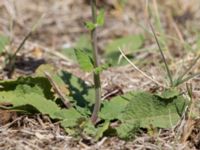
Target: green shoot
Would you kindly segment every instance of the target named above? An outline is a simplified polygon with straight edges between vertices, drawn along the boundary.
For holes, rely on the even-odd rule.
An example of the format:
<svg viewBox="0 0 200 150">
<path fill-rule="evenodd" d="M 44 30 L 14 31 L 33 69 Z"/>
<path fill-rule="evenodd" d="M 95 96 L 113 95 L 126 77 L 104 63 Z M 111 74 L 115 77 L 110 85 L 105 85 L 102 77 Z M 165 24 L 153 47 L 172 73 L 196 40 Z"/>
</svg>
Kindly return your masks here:
<svg viewBox="0 0 200 150">
<path fill-rule="evenodd" d="M 101 101 L 101 91 L 100 74 L 98 72 L 94 72 L 93 75 L 94 80 L 95 96 L 95 104 L 93 112 L 91 117 L 91 121 L 95 124 L 98 118 L 98 114 L 100 109 Z M 95 28 L 92 28 L 91 33 L 92 44 L 93 52 L 94 68 L 98 68 L 100 66 L 99 62 L 99 58 L 97 44 L 97 34 L 96 25 Z M 91 9 L 92 13 L 92 18 L 93 24 L 97 25 L 97 18 L 100 23 L 105 22 L 101 20 L 104 17 L 97 17 L 97 13 L 96 0 L 90 0 Z M 100 14 L 103 15 L 103 13 Z"/>
<path fill-rule="evenodd" d="M 195 77 L 200 75 L 200 72 L 196 72 L 198 73 L 195 73 L 191 75 L 180 80 L 175 80 L 176 82 L 175 81 L 174 86 L 177 86 L 185 82 L 186 82 L 191 79 Z"/>
<path fill-rule="evenodd" d="M 90 30 L 93 30 L 99 26 L 103 26 L 104 22 L 104 16 L 105 14 L 103 9 L 101 9 L 98 15 L 97 17 L 96 15 L 96 21 L 94 22 L 89 21 L 85 23 L 86 28 Z"/>
<path fill-rule="evenodd" d="M 188 73 L 193 67 L 197 62 L 199 60 L 200 56 L 199 56 L 195 59 L 194 59 L 190 66 L 183 72 L 183 74 L 178 77 L 176 81 L 175 79 L 176 82 L 174 86 L 177 86 L 185 82 L 186 81 L 187 81 L 192 78 L 200 74 L 200 73 L 197 73 L 185 78 L 186 79 L 183 79 L 185 75 L 189 74 Z"/>
<path fill-rule="evenodd" d="M 168 77 L 170 81 L 170 86 L 173 86 L 173 81 L 172 76 L 170 71 L 165 57 L 159 42 L 154 29 L 149 19 L 149 24 L 152 31 L 157 44 L 162 58 L 163 62 L 164 62 Z"/>
<path fill-rule="evenodd" d="M 168 76 L 170 81 L 170 85 L 171 87 L 175 87 L 195 77 L 196 76 L 200 75 L 200 72 L 193 74 L 185 78 L 184 77 L 192 68 L 197 62 L 199 60 L 200 56 L 197 57 L 188 68 L 188 69 L 185 70 L 182 75 L 179 76 L 177 80 L 173 81 L 171 72 L 170 71 L 164 55 L 158 40 L 156 35 L 155 32 L 155 31 L 150 21 L 149 22 L 150 26 L 152 31 L 157 44 L 163 61 L 164 62 L 167 73 Z"/>
</svg>

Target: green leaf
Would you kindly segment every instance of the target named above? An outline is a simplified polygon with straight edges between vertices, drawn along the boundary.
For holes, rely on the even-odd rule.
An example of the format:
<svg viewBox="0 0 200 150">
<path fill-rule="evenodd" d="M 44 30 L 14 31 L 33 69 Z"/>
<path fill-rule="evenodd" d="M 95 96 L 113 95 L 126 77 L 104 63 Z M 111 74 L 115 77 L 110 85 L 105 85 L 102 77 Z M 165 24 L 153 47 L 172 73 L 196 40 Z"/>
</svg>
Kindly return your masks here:
<svg viewBox="0 0 200 150">
<path fill-rule="evenodd" d="M 121 38 L 116 39 L 109 43 L 108 44 L 106 47 L 105 56 L 108 61 L 110 61 L 112 65 L 117 65 L 118 63 L 119 56 L 121 55 L 119 51 L 119 47 L 120 48 L 124 49 L 127 53 L 131 54 L 138 51 L 139 49 L 142 45 L 144 41 L 144 39 L 142 35 L 128 35 L 130 36 L 126 36 Z M 121 64 L 125 64 L 128 62 L 124 60 Z"/>
<path fill-rule="evenodd" d="M 92 70 L 94 71 L 94 72 L 98 74 L 105 70 L 109 68 L 110 64 L 106 63 L 107 64 L 104 64 Z"/>
<path fill-rule="evenodd" d="M 104 24 L 104 17 L 105 13 L 103 9 L 101 9 L 97 17 L 96 24 L 90 21 L 86 22 L 85 23 L 85 27 L 90 30 L 94 30 L 95 28 L 99 26 L 103 26 Z"/>
<path fill-rule="evenodd" d="M 136 134 L 140 127 L 140 126 L 139 122 L 135 121 L 135 122 L 128 121 L 125 123 L 123 123 L 120 125 L 121 126 L 116 128 L 118 136 L 120 137 L 118 138 L 126 139 L 126 140 L 134 138 L 135 134 Z"/>
<path fill-rule="evenodd" d="M 88 135 L 92 137 L 95 137 L 97 132 L 97 129 L 91 121 L 92 120 L 88 120 L 84 123 L 83 128 L 83 133 L 86 133 L 84 134 Z"/>
<path fill-rule="evenodd" d="M 0 34 L 0 53 L 2 53 L 6 45 L 10 43 L 8 42 L 10 42 L 8 37 Z"/>
<path fill-rule="evenodd" d="M 75 49 L 75 53 L 81 69 L 85 71 L 90 72 L 92 71 L 94 67 L 93 66 L 93 62 L 91 57 L 83 50 L 79 49 Z"/>
<path fill-rule="evenodd" d="M 61 78 L 58 73 L 59 72 L 55 70 L 57 69 L 53 66 L 49 64 L 44 64 L 40 66 L 39 66 L 37 70 L 36 71 L 35 75 L 39 77 L 46 77 L 45 72 L 48 72 L 50 75 L 53 81 L 54 82 L 55 82 L 57 86 L 58 86 L 60 91 L 66 96 L 68 96 L 70 91 L 69 92 L 68 87 L 65 83 Z"/>
<path fill-rule="evenodd" d="M 85 117 L 81 115 L 78 111 L 73 108 L 69 108 L 71 109 L 64 109 L 55 113 L 55 115 L 62 118 L 63 120 L 61 122 L 62 127 L 67 128 L 74 127 L 76 126 L 79 119 Z"/>
<path fill-rule="evenodd" d="M 180 95 L 180 92 L 176 89 L 170 88 L 172 89 L 168 89 L 164 91 L 159 95 L 157 95 L 163 99 L 168 99 L 176 97 Z"/>
<path fill-rule="evenodd" d="M 150 93 L 141 92 L 139 93 L 128 93 L 124 95 L 119 97 L 120 98 L 126 99 L 131 102 L 129 102 L 124 109 L 124 110 L 118 117 L 118 118 L 121 122 L 120 126 L 116 128 L 119 137 L 124 138 L 129 138 L 131 132 L 136 130 L 138 127 L 147 128 L 150 126 L 162 128 L 169 128 L 176 124 L 180 118 L 180 116 L 184 110 L 184 109 L 186 105 L 186 100 L 181 96 L 170 98 L 169 100 L 163 99 L 155 95 L 150 94 Z"/>
<path fill-rule="evenodd" d="M 98 26 L 103 26 L 104 25 L 105 11 L 102 9 L 101 9 L 98 16 L 97 17 L 97 22 Z"/>
<path fill-rule="evenodd" d="M 42 86 L 36 82 L 35 83 L 32 81 L 42 81 L 41 78 L 21 78 L 19 81 L 19 79 L 15 81 L 9 81 L 1 82 L 0 84 L 2 87 L 0 91 L 0 102 L 7 102 L 12 104 L 14 109 L 16 106 L 18 109 L 22 108 L 20 109 L 29 108 L 24 106 L 30 106 L 32 107 L 40 113 L 49 115 L 51 118 L 56 119 L 56 118 L 59 119 L 59 117 L 55 115 L 55 112 L 60 111 L 60 109 L 55 102 L 54 102 L 46 98 L 48 97 L 52 97 L 50 91 L 47 92 L 45 89 L 42 89 Z M 28 112 L 33 110 L 34 109 L 30 110 L 23 110 Z M 48 93 L 50 95 L 45 95 Z"/>
<path fill-rule="evenodd" d="M 38 93 L 42 93 L 41 95 L 45 97 L 47 99 L 54 99 L 53 93 L 51 91 L 51 85 L 48 80 L 47 78 L 43 77 L 21 77 L 16 80 L 12 80 L 0 81 L 0 86 L 2 86 L 2 88 L 0 88 L 0 92 L 4 90 L 7 91 L 14 92 L 16 90 L 17 86 L 23 85 L 27 85 L 31 87 L 35 87 L 34 91 L 35 90 L 38 89 Z M 30 91 L 31 93 L 31 90 Z"/>
<path fill-rule="evenodd" d="M 90 136 L 94 138 L 95 140 L 96 141 L 97 141 L 102 137 L 104 133 L 109 127 L 110 122 L 108 121 L 105 122 L 101 124 L 96 127 L 95 127 L 91 121 L 89 120 L 86 122 L 85 123 L 83 127 L 84 128 L 83 131 L 85 134 Z"/>
<path fill-rule="evenodd" d="M 43 69 L 48 68 L 49 73 L 54 70 L 52 68 L 45 65 L 40 68 L 37 72 L 41 77 L 23 77 L 16 80 L 0 81 L 0 102 L 7 102 L 12 104 L 12 107 L 3 109 L 12 109 L 17 110 L 22 112 L 35 113 L 39 112 L 43 114 L 49 115 L 53 119 L 59 119 L 61 122 L 61 124 L 69 134 L 80 133 L 79 124 L 81 119 L 87 120 L 90 113 L 90 108 L 93 104 L 94 98 L 94 92 L 92 88 L 84 83 L 84 81 L 78 78 L 67 72 L 60 72 L 58 75 L 61 80 L 67 84 L 70 90 L 70 94 L 68 98 L 75 102 L 75 106 L 69 109 L 62 109 L 55 103 L 54 93 L 51 92 L 51 86 L 49 82 L 43 75 Z M 103 129 L 98 132 L 98 137 L 102 135 Z M 95 135 L 98 129 L 95 129 Z M 103 126 L 104 130 L 107 127 Z"/>
<path fill-rule="evenodd" d="M 110 122 L 108 121 L 104 122 L 101 126 L 102 127 L 98 127 L 98 129 L 96 133 L 95 139 L 96 141 L 100 139 L 103 135 L 103 134 L 109 127 Z"/>
<path fill-rule="evenodd" d="M 84 81 L 68 72 L 62 71 L 59 75 L 68 86 L 68 88 L 70 92 L 69 98 L 70 100 L 75 102 L 77 106 L 79 106 L 85 109 L 94 104 L 95 100 L 94 88 L 91 86 L 87 85 Z"/>
<path fill-rule="evenodd" d="M 70 48 L 66 48 L 61 51 L 64 55 L 69 56 L 67 57 L 76 62 L 76 56 L 74 52 L 74 49 L 81 49 L 86 51 L 88 55 L 90 55 L 92 58 L 92 49 L 90 37 L 89 35 L 84 35 L 80 36 L 78 40 L 76 42 L 74 46 Z"/>
<path fill-rule="evenodd" d="M 49 72 L 47 73 L 53 74 L 57 71 L 56 70 L 54 66 L 49 64 L 44 64 L 40 65 L 37 69 L 35 73 L 35 76 L 45 77 L 45 72 Z"/>
<path fill-rule="evenodd" d="M 122 113 L 129 102 L 128 100 L 127 102 L 127 99 L 120 96 L 118 96 L 111 99 L 112 100 L 106 101 L 104 102 L 100 112 L 99 115 L 99 117 L 105 120 L 112 120 L 117 119 L 120 114 Z"/>
<path fill-rule="evenodd" d="M 81 79 L 68 72 L 64 71 L 62 71 L 55 73 L 55 68 L 54 68 L 50 65 L 42 65 L 37 69 L 36 74 L 38 76 L 44 76 L 44 71 L 51 73 L 53 79 L 59 87 L 63 94 L 65 94 L 67 97 L 73 103 L 74 101 L 74 105 L 78 111 L 82 114 L 89 114 L 90 112 L 88 107 L 89 107 L 94 104 L 95 98 L 94 94 L 94 90 L 92 86 L 88 85 Z"/>
<path fill-rule="evenodd" d="M 92 23 L 94 22 L 87 21 L 89 22 L 85 22 L 85 26 L 88 30 L 92 30 L 96 28 L 96 24 Z"/>
</svg>

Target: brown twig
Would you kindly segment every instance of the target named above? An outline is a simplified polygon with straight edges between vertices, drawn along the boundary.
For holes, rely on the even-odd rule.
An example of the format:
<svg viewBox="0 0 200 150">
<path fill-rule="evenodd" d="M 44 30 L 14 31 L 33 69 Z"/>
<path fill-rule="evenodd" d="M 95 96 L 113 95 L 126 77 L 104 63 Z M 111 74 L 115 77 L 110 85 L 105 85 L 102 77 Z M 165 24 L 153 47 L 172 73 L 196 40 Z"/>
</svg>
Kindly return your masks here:
<svg viewBox="0 0 200 150">
<path fill-rule="evenodd" d="M 53 80 L 51 76 L 48 72 L 44 72 L 45 74 L 45 75 L 51 84 L 54 90 L 59 96 L 61 100 L 65 106 L 65 107 L 70 108 L 71 106 L 71 105 L 68 99 L 66 99 L 65 95 L 62 93 L 60 89 L 57 85 Z"/>
</svg>

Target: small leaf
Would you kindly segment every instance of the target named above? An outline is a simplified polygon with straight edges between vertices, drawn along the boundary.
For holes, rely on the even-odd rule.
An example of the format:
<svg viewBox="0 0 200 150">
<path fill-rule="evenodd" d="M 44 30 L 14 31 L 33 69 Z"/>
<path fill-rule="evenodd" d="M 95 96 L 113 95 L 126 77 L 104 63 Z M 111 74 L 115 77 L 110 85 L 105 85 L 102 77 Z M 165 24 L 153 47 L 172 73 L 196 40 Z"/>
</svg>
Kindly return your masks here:
<svg viewBox="0 0 200 150">
<path fill-rule="evenodd" d="M 107 64 L 104 64 L 94 69 L 93 71 L 98 74 L 105 70 L 109 68 L 110 64 L 106 63 Z"/>
<path fill-rule="evenodd" d="M 96 24 L 92 23 L 94 22 L 87 21 L 89 22 L 85 22 L 85 26 L 88 30 L 92 30 L 96 28 Z"/>
<path fill-rule="evenodd" d="M 97 22 L 98 26 L 103 26 L 104 25 L 105 11 L 102 9 L 101 9 L 98 16 L 97 17 Z"/>
<path fill-rule="evenodd" d="M 91 57 L 83 50 L 79 49 L 75 49 L 75 53 L 81 69 L 85 71 L 90 72 L 92 71 L 94 67 L 93 66 L 93 62 Z"/>
</svg>

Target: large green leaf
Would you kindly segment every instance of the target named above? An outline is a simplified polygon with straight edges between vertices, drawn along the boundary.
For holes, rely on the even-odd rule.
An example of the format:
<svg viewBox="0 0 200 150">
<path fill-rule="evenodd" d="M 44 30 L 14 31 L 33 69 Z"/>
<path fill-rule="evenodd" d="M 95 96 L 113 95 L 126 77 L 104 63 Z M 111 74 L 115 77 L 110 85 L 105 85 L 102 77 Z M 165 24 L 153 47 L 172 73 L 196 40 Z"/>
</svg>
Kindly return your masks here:
<svg viewBox="0 0 200 150">
<path fill-rule="evenodd" d="M 49 64 L 44 64 L 40 66 L 36 71 L 35 75 L 39 77 L 46 77 L 45 73 L 48 73 L 51 78 L 51 81 L 52 79 L 54 83 L 58 86 L 59 90 L 59 92 L 60 90 L 66 99 L 67 99 L 67 95 L 68 96 L 70 91 L 68 89 L 68 85 L 66 84 L 65 83 L 59 75 L 57 70 L 55 67 Z"/>
<path fill-rule="evenodd" d="M 45 114 L 49 115 L 52 119 L 60 119 L 64 122 L 68 121 L 69 125 L 71 124 L 75 124 L 76 120 L 84 114 L 84 116 L 87 112 L 86 110 L 79 113 L 80 109 L 75 110 L 74 108 L 67 109 L 63 109 L 61 110 L 59 106 L 55 103 L 54 98 L 55 100 L 54 95 L 51 91 L 51 86 L 48 80 L 44 77 L 37 77 L 33 78 L 31 77 L 28 77 L 24 78 L 19 78 L 18 80 L 14 80 L 2 81 L 0 83 L 1 88 L 0 89 L 0 103 L 3 102 L 7 102 L 12 104 L 13 106 L 10 108 L 16 108 L 24 111 L 33 113 L 33 109 L 34 110 L 43 114 Z"/>
<path fill-rule="evenodd" d="M 51 93 L 49 89 L 48 93 L 44 93 L 47 92 L 47 91 L 40 86 L 37 82 L 33 83 L 33 81 L 37 81 L 37 79 L 42 79 L 40 78 L 22 78 L 20 79 L 15 81 L 11 81 L 1 82 L 0 84 L 2 87 L 0 91 L 0 103 L 2 102 L 6 102 L 11 103 L 13 108 L 23 109 L 25 111 L 30 112 L 28 111 L 26 106 L 30 106 L 32 107 L 40 113 L 49 115 L 52 119 L 59 118 L 59 117 L 55 115 L 55 112 L 60 111 L 60 109 L 55 102 L 51 101 L 52 100 L 47 99 L 47 97 L 51 97 Z M 32 108 L 31 112 L 33 110 Z M 24 82 L 21 81 L 23 80 Z"/>
<path fill-rule="evenodd" d="M 88 113 L 88 106 L 89 106 L 93 105 L 95 101 L 94 90 L 92 86 L 88 85 L 81 79 L 68 72 L 64 71 L 57 71 L 57 73 L 55 73 L 55 71 L 52 66 L 48 65 L 43 65 L 36 71 L 36 75 L 40 76 L 44 76 L 44 71 L 49 72 L 52 76 L 52 78 L 58 86 L 62 92 L 64 94 L 68 97 L 66 98 L 71 100 L 70 101 L 75 103 L 74 106 L 80 111 L 86 113 Z"/>
<path fill-rule="evenodd" d="M 0 88 L 0 93 L 4 91 L 6 91 L 15 92 L 16 88 L 22 85 L 33 87 L 33 89 L 28 90 L 31 92 L 37 89 L 37 94 L 39 93 L 47 99 L 54 99 L 53 93 L 51 91 L 51 85 L 48 80 L 44 77 L 21 77 L 16 80 L 12 80 L 0 81 L 0 86 L 2 86 L 2 88 Z"/>
<path fill-rule="evenodd" d="M 76 103 L 76 105 L 81 107 L 88 108 L 86 107 L 93 105 L 95 101 L 94 90 L 92 86 L 86 84 L 84 81 L 68 72 L 62 71 L 60 74 L 60 76 L 63 80 L 68 86 L 68 88 L 70 92 L 69 98 Z"/>
<path fill-rule="evenodd" d="M 119 48 L 121 48 L 125 50 L 128 54 L 132 54 L 137 51 L 139 50 L 139 49 L 142 45 L 144 41 L 144 39 L 142 35 L 128 35 L 130 36 L 126 36 L 121 38 L 116 39 L 109 43 L 108 44 L 105 49 L 106 49 L 105 54 L 106 58 L 111 64 L 115 65 L 119 62 L 118 61 L 120 55 Z M 128 62 L 124 61 L 122 62 L 120 63 L 123 64 L 127 63 Z"/>
<path fill-rule="evenodd" d="M 175 125 L 178 121 L 186 105 L 186 101 L 182 96 L 178 96 L 167 99 L 162 99 L 162 98 L 155 95 L 153 95 L 149 93 L 142 92 L 140 93 L 129 93 L 120 97 L 124 98 L 122 99 L 126 99 L 130 101 L 128 105 L 126 106 L 124 110 L 118 117 L 119 120 L 121 120 L 121 126 L 117 127 L 117 131 L 120 137 L 125 138 L 131 134 L 129 133 L 139 127 L 148 128 L 150 127 L 150 126 L 162 128 L 169 128 Z"/>
</svg>

